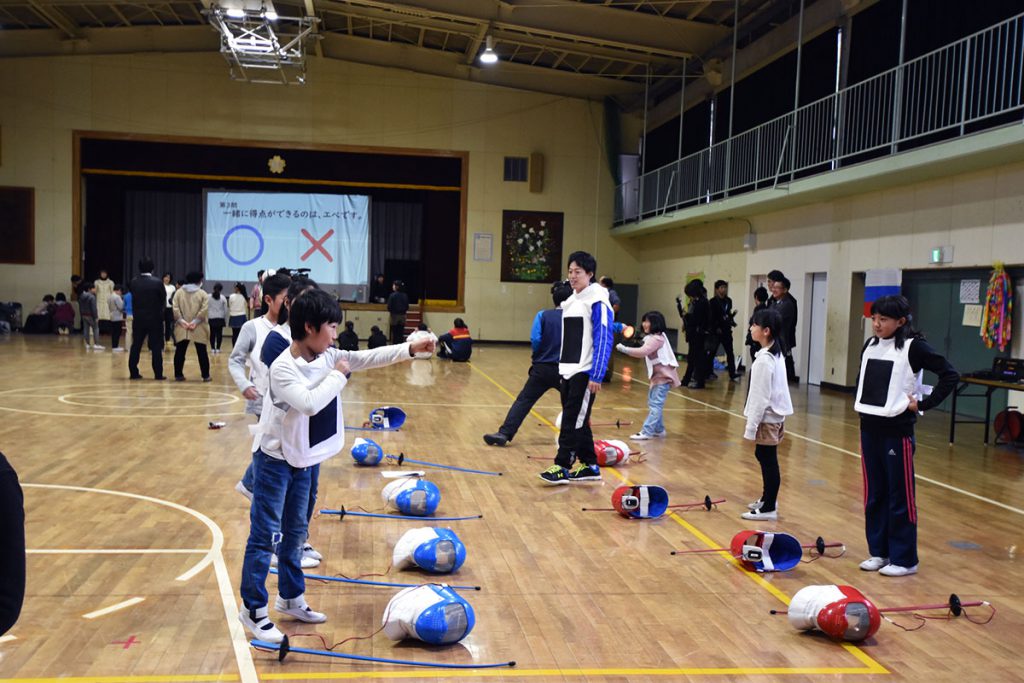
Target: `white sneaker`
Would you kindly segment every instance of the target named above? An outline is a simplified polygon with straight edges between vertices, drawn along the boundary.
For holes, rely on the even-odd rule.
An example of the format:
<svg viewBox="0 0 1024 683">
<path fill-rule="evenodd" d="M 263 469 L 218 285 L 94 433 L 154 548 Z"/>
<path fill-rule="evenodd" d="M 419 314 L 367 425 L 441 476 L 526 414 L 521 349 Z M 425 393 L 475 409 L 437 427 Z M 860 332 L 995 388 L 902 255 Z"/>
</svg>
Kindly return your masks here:
<svg viewBox="0 0 1024 683">
<path fill-rule="evenodd" d="M 253 493 L 247 489 L 241 481 L 238 481 L 235 486 L 235 490 L 246 498 L 251 502 L 253 499 Z"/>
<path fill-rule="evenodd" d="M 307 542 L 302 549 L 302 554 L 303 558 L 309 557 L 318 561 L 318 562 L 323 559 L 322 554 L 317 551 Z"/>
<path fill-rule="evenodd" d="M 284 641 L 286 635 L 279 630 L 269 618 L 267 606 L 252 610 L 248 610 L 243 606 L 239 614 L 239 618 L 241 622 L 257 640 L 278 644 Z"/>
<path fill-rule="evenodd" d="M 313 568 L 319 566 L 320 560 L 310 556 L 302 555 L 300 562 L 301 569 Z M 272 554 L 271 559 L 271 567 L 277 567 L 279 563 L 277 554 Z"/>
<path fill-rule="evenodd" d="M 766 512 L 762 512 L 759 506 L 759 508 L 746 512 L 741 514 L 741 518 L 748 520 L 759 521 L 777 521 L 778 517 L 778 511 L 776 510 Z"/>
<path fill-rule="evenodd" d="M 120 347 L 115 347 L 111 349 L 113 353 L 114 352 L 125 352 L 126 350 L 125 348 L 118 346 Z"/>
<path fill-rule="evenodd" d="M 889 565 L 889 559 L 884 557 L 872 556 L 860 563 L 859 568 L 864 571 L 878 571 Z"/>
<path fill-rule="evenodd" d="M 645 433 L 642 431 L 637 433 L 630 436 L 628 439 L 638 441 L 649 440 L 654 437 Z"/>
<path fill-rule="evenodd" d="M 105 348 L 104 346 L 96 344 L 93 344 L 92 347 L 95 350 L 104 350 Z"/>
<path fill-rule="evenodd" d="M 879 570 L 879 574 L 891 577 L 897 577 L 917 574 L 918 564 L 911 567 L 904 567 L 893 564 L 888 564 Z"/>
<path fill-rule="evenodd" d="M 763 500 L 760 498 L 752 503 L 747 504 L 748 509 L 753 510 L 760 508 L 763 504 Z"/>
<path fill-rule="evenodd" d="M 665 430 L 661 430 L 660 432 L 656 432 L 653 436 L 659 438 L 663 438 L 667 436 L 667 431 Z"/>
<path fill-rule="evenodd" d="M 323 623 L 327 621 L 327 615 L 314 611 L 305 601 L 304 594 L 289 600 L 284 599 L 280 595 L 276 597 L 275 606 L 275 610 L 284 614 L 289 615 L 301 621 L 308 623 Z"/>
</svg>

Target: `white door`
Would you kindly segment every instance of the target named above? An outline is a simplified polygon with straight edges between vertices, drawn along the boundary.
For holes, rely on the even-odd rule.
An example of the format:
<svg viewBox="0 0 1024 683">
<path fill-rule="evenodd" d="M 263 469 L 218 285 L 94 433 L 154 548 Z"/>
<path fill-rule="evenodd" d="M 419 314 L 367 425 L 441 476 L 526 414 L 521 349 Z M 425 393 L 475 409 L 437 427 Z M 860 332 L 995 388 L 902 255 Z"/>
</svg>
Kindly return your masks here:
<svg viewBox="0 0 1024 683">
<path fill-rule="evenodd" d="M 825 355 L 827 292 L 827 273 L 813 273 L 810 300 L 810 316 L 808 330 L 808 348 L 807 383 L 813 385 L 820 385 L 824 377 Z"/>
</svg>

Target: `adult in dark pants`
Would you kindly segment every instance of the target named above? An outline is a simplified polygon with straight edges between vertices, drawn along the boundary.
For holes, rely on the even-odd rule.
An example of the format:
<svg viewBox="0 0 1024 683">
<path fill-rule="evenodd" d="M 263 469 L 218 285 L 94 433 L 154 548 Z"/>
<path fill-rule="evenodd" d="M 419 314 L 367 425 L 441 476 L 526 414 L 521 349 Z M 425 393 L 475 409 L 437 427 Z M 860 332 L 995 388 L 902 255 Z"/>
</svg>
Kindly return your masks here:
<svg viewBox="0 0 1024 683">
<path fill-rule="evenodd" d="M 736 312 L 733 308 L 733 303 L 728 294 L 728 282 L 719 279 L 715 283 L 714 297 L 710 299 L 709 303 L 711 311 L 711 331 L 715 338 L 711 340 L 710 360 L 713 364 L 713 359 L 719 343 L 726 353 L 727 365 L 730 381 L 737 381 L 741 375 L 737 374 L 735 355 L 733 344 L 733 329 L 736 325 L 734 319 Z"/>
<path fill-rule="evenodd" d="M 748 323 L 748 331 L 746 337 L 745 344 L 749 350 L 750 360 L 752 364 L 757 353 L 761 348 L 760 344 L 752 339 L 751 333 L 749 332 L 749 328 L 753 323 L 753 314 L 757 312 L 768 308 L 769 295 L 768 290 L 764 287 L 758 287 L 753 294 L 755 304 Z"/>
<path fill-rule="evenodd" d="M 787 350 L 785 360 L 788 382 L 798 382 L 795 372 L 795 367 L 793 357 L 793 350 L 796 346 L 796 337 L 798 308 L 796 300 L 789 292 L 791 281 L 784 276 L 773 282 L 773 295 L 774 303 L 770 306 L 779 312 L 783 321 L 781 338 Z"/>
<path fill-rule="evenodd" d="M 507 414 L 503 423 L 496 433 L 486 434 L 483 438 L 488 445 L 497 446 L 504 446 L 512 441 L 522 423 L 536 402 L 550 389 L 559 390 L 561 380 L 558 369 L 559 355 L 561 340 L 562 303 L 572 294 L 572 289 L 568 282 L 556 282 L 551 289 L 554 308 L 539 311 L 535 317 L 531 331 L 532 361 L 527 380 Z"/>
<path fill-rule="evenodd" d="M 389 313 L 389 323 L 392 345 L 404 342 L 404 330 L 409 303 L 408 295 L 402 290 L 404 285 L 400 280 L 395 280 L 392 285 L 392 292 L 387 301 L 387 306 Z"/>
<path fill-rule="evenodd" d="M 612 278 L 607 276 L 602 276 L 599 280 L 599 284 L 608 290 L 608 295 L 609 301 L 616 319 L 621 306 L 621 299 L 614 289 L 614 282 Z M 607 370 L 602 380 L 602 383 L 610 383 L 614 372 L 614 366 L 615 354 L 613 353 L 609 360 Z M 614 341 L 619 342 L 620 338 L 616 332 Z"/>
<path fill-rule="evenodd" d="M 690 388 L 703 389 L 710 370 L 707 366 L 709 357 L 706 349 L 709 331 L 710 315 L 710 307 L 702 280 L 693 278 L 684 288 L 684 293 L 689 299 L 689 304 L 684 312 L 681 300 L 677 298 L 677 308 L 683 320 L 685 339 L 688 345 L 687 356 L 687 368 L 682 379 L 682 385 Z"/>
<path fill-rule="evenodd" d="M 601 482 L 601 475 L 593 445 L 590 417 L 596 395 L 601 389 L 601 383 L 612 348 L 613 336 L 613 316 L 606 289 L 593 281 L 597 261 L 589 253 L 580 251 L 570 254 L 568 261 L 568 278 L 574 293 L 562 304 L 562 331 L 559 358 L 560 390 L 563 415 L 554 465 L 538 475 L 548 485 L 594 482 Z"/>
<path fill-rule="evenodd" d="M 148 338 L 148 344 L 152 357 L 152 366 L 155 380 L 164 380 L 162 354 L 164 342 L 164 322 L 167 294 L 163 283 L 153 275 L 154 263 L 150 258 L 144 257 L 139 262 L 140 275 L 134 278 L 129 286 L 133 301 L 132 343 L 129 354 L 128 365 L 131 379 L 142 379 L 138 367 L 142 345 Z"/>
<path fill-rule="evenodd" d="M 26 574 L 26 560 L 23 494 L 15 471 L 1 452 L 0 454 L 0 637 L 11 629 L 19 617 L 24 599 Z"/>
</svg>

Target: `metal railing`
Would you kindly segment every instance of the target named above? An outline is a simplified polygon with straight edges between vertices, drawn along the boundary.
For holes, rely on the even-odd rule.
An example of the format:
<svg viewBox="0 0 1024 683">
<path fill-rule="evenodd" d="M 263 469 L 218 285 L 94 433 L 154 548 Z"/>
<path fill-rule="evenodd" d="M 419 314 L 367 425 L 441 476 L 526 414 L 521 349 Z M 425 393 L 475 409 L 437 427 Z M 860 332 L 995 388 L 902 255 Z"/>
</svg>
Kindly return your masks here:
<svg viewBox="0 0 1024 683">
<path fill-rule="evenodd" d="M 1011 123 L 1019 125 L 1024 108 L 1024 13 L 1016 16 L 807 105 L 617 186 L 615 224 L 651 218 L 665 212 L 764 188 L 931 143 Z"/>
</svg>

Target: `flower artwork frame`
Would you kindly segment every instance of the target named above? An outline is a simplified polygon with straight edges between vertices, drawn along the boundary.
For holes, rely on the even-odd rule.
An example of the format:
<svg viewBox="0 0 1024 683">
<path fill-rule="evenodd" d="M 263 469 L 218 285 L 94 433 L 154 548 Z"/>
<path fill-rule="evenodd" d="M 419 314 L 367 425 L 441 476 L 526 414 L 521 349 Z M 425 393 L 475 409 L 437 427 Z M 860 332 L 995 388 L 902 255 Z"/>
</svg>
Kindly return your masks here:
<svg viewBox="0 0 1024 683">
<path fill-rule="evenodd" d="M 558 212 L 549 212 L 504 210 L 502 215 L 501 282 L 550 283 L 561 278 L 563 270 L 562 261 L 564 213 Z"/>
</svg>

